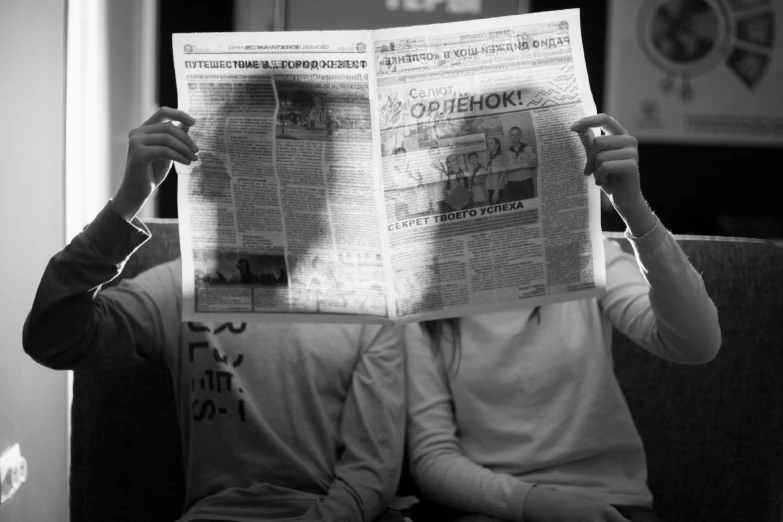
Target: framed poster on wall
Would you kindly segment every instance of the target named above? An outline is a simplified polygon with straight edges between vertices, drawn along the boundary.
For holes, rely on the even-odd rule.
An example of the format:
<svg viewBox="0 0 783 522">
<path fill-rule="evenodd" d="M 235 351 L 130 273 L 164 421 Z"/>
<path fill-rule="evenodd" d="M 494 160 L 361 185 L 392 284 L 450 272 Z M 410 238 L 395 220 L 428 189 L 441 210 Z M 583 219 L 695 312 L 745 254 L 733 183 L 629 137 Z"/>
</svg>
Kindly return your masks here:
<svg viewBox="0 0 783 522">
<path fill-rule="evenodd" d="M 609 0 L 608 57 L 606 99 L 608 111 L 626 126 L 639 141 L 747 146 L 783 146 L 783 3 L 779 0 Z"/>
</svg>

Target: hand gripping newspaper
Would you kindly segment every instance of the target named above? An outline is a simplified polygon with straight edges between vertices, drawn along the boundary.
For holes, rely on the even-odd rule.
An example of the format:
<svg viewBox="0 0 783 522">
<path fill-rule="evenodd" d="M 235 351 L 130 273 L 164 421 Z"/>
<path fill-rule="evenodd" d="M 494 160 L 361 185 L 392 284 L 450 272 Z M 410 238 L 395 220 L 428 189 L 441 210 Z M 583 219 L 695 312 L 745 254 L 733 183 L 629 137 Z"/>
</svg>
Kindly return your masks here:
<svg viewBox="0 0 783 522">
<path fill-rule="evenodd" d="M 593 297 L 605 292 L 605 266 L 600 224 L 600 189 L 582 175 L 588 135 L 569 131 L 570 123 L 596 112 L 589 86 L 581 41 L 578 9 L 454 23 L 371 31 L 174 34 L 173 45 L 180 108 L 197 118 L 189 133 L 200 148 L 200 159 L 189 166 L 177 165 L 179 220 L 183 273 L 183 321 L 212 320 L 404 323 Z"/>
</svg>

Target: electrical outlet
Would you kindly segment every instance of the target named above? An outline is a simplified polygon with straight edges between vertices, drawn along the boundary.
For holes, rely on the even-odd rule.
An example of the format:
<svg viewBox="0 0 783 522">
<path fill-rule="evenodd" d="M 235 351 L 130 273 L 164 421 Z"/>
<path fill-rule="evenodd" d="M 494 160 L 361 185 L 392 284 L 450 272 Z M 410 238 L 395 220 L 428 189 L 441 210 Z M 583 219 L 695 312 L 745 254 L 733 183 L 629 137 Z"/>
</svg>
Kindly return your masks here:
<svg viewBox="0 0 783 522">
<path fill-rule="evenodd" d="M 17 442 L 9 448 L 3 451 L 0 457 L 0 504 L 6 502 L 19 488 L 27 479 L 27 461 L 21 454 L 20 446 Z"/>
</svg>

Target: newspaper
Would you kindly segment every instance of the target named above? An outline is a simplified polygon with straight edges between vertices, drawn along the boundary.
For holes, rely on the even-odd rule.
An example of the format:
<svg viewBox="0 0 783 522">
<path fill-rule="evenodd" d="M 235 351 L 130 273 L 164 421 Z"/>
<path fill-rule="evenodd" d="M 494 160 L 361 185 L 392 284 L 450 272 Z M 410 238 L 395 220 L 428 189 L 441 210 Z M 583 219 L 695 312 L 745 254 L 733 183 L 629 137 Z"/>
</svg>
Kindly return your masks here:
<svg viewBox="0 0 783 522">
<path fill-rule="evenodd" d="M 605 292 L 605 267 L 600 221 L 599 189 L 582 175 L 587 137 L 568 130 L 575 120 L 595 112 L 582 51 L 578 9 L 454 23 L 371 31 L 174 34 L 173 45 L 180 108 L 197 118 L 189 133 L 200 148 L 200 159 L 189 166 L 179 165 L 178 198 L 183 274 L 183 320 L 277 321 L 402 323 L 553 303 L 596 296 Z"/>
</svg>

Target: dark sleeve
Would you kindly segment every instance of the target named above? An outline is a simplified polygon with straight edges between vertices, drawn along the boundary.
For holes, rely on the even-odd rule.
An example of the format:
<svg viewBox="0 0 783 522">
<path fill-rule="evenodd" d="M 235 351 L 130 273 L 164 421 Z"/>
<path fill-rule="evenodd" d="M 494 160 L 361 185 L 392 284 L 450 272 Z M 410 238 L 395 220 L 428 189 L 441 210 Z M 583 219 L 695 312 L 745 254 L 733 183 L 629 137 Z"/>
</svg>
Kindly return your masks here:
<svg viewBox="0 0 783 522">
<path fill-rule="evenodd" d="M 44 272 L 23 330 L 23 347 L 34 360 L 49 368 L 83 370 L 122 366 L 161 356 L 164 346 L 171 335 L 164 327 L 176 314 L 179 300 L 175 291 L 174 270 L 162 264 L 131 281 L 125 281 L 103 292 L 101 287 L 118 277 L 127 259 L 151 236 L 148 230 L 138 219 L 130 224 L 106 206 L 87 228 L 50 260 Z"/>
</svg>

